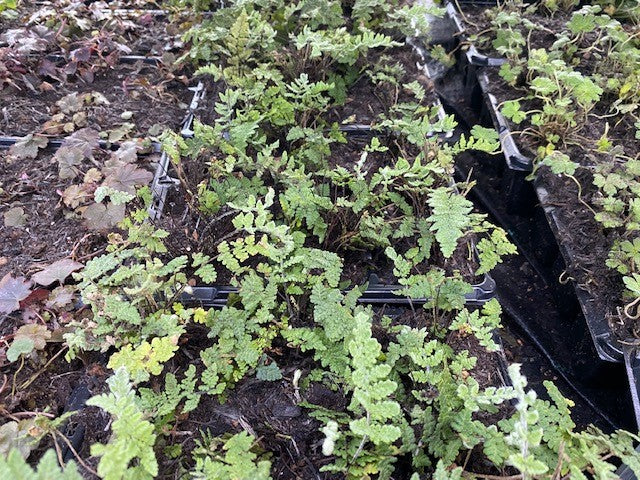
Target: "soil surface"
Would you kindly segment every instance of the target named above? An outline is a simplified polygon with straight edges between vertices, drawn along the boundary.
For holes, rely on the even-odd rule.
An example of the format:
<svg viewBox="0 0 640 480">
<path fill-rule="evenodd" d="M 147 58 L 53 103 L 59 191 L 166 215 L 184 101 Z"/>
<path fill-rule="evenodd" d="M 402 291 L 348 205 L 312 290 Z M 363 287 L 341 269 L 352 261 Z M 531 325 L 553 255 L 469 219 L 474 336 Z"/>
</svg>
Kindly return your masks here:
<svg viewBox="0 0 640 480">
<path fill-rule="evenodd" d="M 34 159 L 15 159 L 9 156 L 7 151 L 0 151 L 0 216 L 12 208 L 19 207 L 23 209 L 26 216 L 26 221 L 23 227 L 10 227 L 0 224 L 0 277 L 9 272 L 28 277 L 40 268 L 70 255 L 74 260 L 82 262 L 104 251 L 106 239 L 101 233 L 87 231 L 81 219 L 67 210 L 62 203 L 60 193 L 70 185 L 72 181 L 59 179 L 57 162 L 52 159 L 52 152 L 42 153 Z"/>
<path fill-rule="evenodd" d="M 634 157 L 640 149 L 640 142 L 634 136 L 635 128 L 625 120 L 619 121 L 609 118 L 609 106 L 614 100 L 605 96 L 585 118 L 577 118 L 577 127 L 557 132 L 566 143 L 558 145 L 559 149 L 584 168 L 578 170 L 575 175 L 582 188 L 580 200 L 577 185 L 569 178 L 555 175 L 546 167 L 541 167 L 536 176 L 536 184 L 548 193 L 547 204 L 555 208 L 560 226 L 557 232 L 558 240 L 565 248 L 568 254 L 566 269 L 563 273 L 564 278 L 571 279 L 577 287 L 587 292 L 591 298 L 587 309 L 608 317 L 613 330 L 622 338 L 637 336 L 640 331 L 635 322 L 621 321 L 619 307 L 625 303 L 623 296 L 624 288 L 619 274 L 604 263 L 615 240 L 619 238 L 619 231 L 604 229 L 584 203 L 598 212 L 597 199 L 600 195 L 593 183 L 591 171 L 594 166 L 615 162 L 612 156 L 597 151 L 597 141 L 605 136 L 628 157 Z M 498 74 L 497 69 L 484 69 L 489 81 L 489 90 L 497 99 L 500 104 L 507 100 L 520 99 L 523 111 L 541 109 L 541 101 L 521 99 L 528 92 L 523 78 L 519 78 L 514 86 L 507 84 Z M 556 39 L 555 35 L 561 32 L 570 15 L 559 12 L 552 17 L 538 12 L 529 12 L 526 17 L 541 26 L 529 38 L 531 48 L 546 48 Z M 531 134 L 538 129 L 526 120 L 520 125 L 510 124 L 515 139 L 523 154 L 534 159 L 537 147 L 545 143 L 543 138 Z M 465 5 L 463 10 L 469 20 L 469 33 L 490 31 L 490 17 L 482 7 L 472 7 Z M 600 67 L 599 63 L 587 55 L 576 55 L 578 65 L 574 68 L 584 74 L 593 74 Z M 583 49 L 593 43 L 595 33 L 589 33 L 581 37 L 577 45 Z M 485 41 L 478 44 L 487 53 L 496 56 L 496 52 L 491 50 L 490 42 Z M 460 111 L 460 97 L 450 88 L 449 94 L 457 104 L 456 108 Z"/>
<path fill-rule="evenodd" d="M 417 103 L 416 98 L 403 85 L 416 81 L 423 87 L 426 93 L 425 97 L 421 104 L 426 105 L 432 105 L 435 100 L 432 81 L 428 77 L 423 69 L 418 67 L 418 57 L 409 47 L 405 46 L 392 49 L 382 54 L 373 55 L 369 60 L 369 65 L 378 64 L 385 67 L 401 67 L 404 73 L 398 80 L 398 87 L 391 89 L 387 83 L 382 87 L 377 86 L 367 73 L 363 73 L 349 89 L 345 104 L 329 111 L 326 117 L 329 122 L 336 122 L 342 125 L 354 124 L 373 125 L 379 121 L 381 115 L 388 116 L 390 108 L 397 103 Z"/>
<path fill-rule="evenodd" d="M 231 391 L 224 403 L 212 398 L 203 398 L 198 407 L 176 430 L 181 431 L 200 431 L 215 435 L 245 431 L 259 439 L 258 444 L 260 448 L 273 453 L 271 475 L 275 478 L 286 480 L 316 479 L 337 480 L 344 476 L 319 471 L 321 467 L 332 463 L 334 458 L 324 456 L 321 451 L 323 436 L 319 429 L 324 425 L 309 414 L 311 410 L 301 404 L 302 402 L 346 413 L 349 400 L 342 391 L 331 389 L 321 383 L 312 383 L 305 386 L 304 378 L 308 373 L 312 362 L 310 356 L 284 346 L 275 346 L 271 354 L 283 373 L 283 379 L 271 382 L 250 378 L 244 379 Z M 479 359 L 472 373 L 482 388 L 504 385 L 504 354 L 500 352 L 489 354 L 473 337 L 451 332 L 446 340 L 456 352 L 468 351 L 470 355 Z M 433 328 L 434 320 L 430 313 L 420 308 L 414 312 L 406 308 L 380 307 L 375 310 L 376 317 L 373 332 L 378 341 L 385 346 L 390 340 L 377 321 L 384 315 L 389 315 L 393 325 L 405 324 L 418 328 Z M 480 419 L 487 422 L 494 422 L 511 414 L 512 406 L 506 403 L 498 414 Z M 303 370 L 300 390 L 293 388 L 292 379 L 295 369 Z M 407 480 L 411 473 L 402 471 L 402 462 L 411 463 L 408 457 L 398 463 L 400 471 L 393 476 L 399 480 Z M 190 451 L 195 447 L 194 436 L 183 442 L 183 451 Z M 189 340 L 189 344 L 200 344 L 195 338 Z M 445 314 L 438 323 L 449 321 Z"/>
<path fill-rule="evenodd" d="M 39 90 L 35 93 L 26 89 L 19 91 L 13 88 L 6 88 L 0 92 L 0 101 L 3 105 L 0 120 L 0 134 L 7 136 L 23 136 L 31 133 L 40 132 L 54 136 L 62 134 L 61 124 L 73 121 L 74 112 L 67 113 L 57 122 L 50 123 L 52 116 L 61 112 L 62 107 L 55 103 L 71 94 L 81 95 L 96 92 L 102 95 L 97 99 L 93 97 L 77 108 L 77 112 L 85 113 L 85 117 L 80 126 L 88 126 L 101 131 L 113 130 L 128 122 L 133 124 L 132 129 L 127 135 L 131 137 L 146 136 L 152 127 L 160 134 L 164 128 L 180 129 L 192 94 L 184 83 L 167 76 L 157 69 L 140 65 L 120 65 L 115 69 L 97 73 L 92 83 L 77 82 L 68 84 L 44 83 L 39 86 Z"/>
</svg>

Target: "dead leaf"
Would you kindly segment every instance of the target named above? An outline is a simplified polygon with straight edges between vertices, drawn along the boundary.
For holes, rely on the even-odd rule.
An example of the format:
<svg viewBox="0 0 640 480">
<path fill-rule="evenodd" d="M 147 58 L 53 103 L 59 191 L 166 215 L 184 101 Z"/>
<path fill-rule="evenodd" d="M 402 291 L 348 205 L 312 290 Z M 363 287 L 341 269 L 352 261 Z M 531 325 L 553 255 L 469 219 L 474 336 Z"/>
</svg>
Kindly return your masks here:
<svg viewBox="0 0 640 480">
<path fill-rule="evenodd" d="M 39 150 L 46 147 L 48 143 L 48 139 L 46 137 L 37 135 L 30 134 L 18 140 L 9 150 L 9 154 L 17 159 L 36 158 Z"/>
<path fill-rule="evenodd" d="M 112 143 L 116 143 L 128 135 L 131 131 L 135 129 L 135 124 L 127 122 L 116 128 L 109 131 L 108 141 Z"/>
<path fill-rule="evenodd" d="M 102 172 L 98 169 L 94 167 L 95 168 L 90 168 L 85 174 L 83 180 L 84 183 L 96 183 L 100 181 L 102 177 Z"/>
<path fill-rule="evenodd" d="M 153 178 L 153 174 L 146 170 L 139 168 L 134 164 L 128 163 L 117 169 L 108 175 L 103 184 L 112 188 L 118 190 L 131 194 L 135 194 L 135 186 L 147 185 Z"/>
<path fill-rule="evenodd" d="M 15 207 L 10 209 L 4 213 L 4 225 L 7 227 L 23 227 L 27 222 L 27 216 L 24 211 L 23 207 Z"/>
<path fill-rule="evenodd" d="M 76 165 L 86 158 L 92 158 L 93 152 L 99 145 L 99 135 L 97 131 L 89 128 L 84 128 L 65 138 L 61 146 L 56 152 L 54 156 L 54 160 L 58 161 L 60 178 L 65 179 L 69 179 L 74 178 L 77 174 Z"/>
<path fill-rule="evenodd" d="M 46 342 L 51 336 L 51 332 L 49 332 L 46 326 L 38 324 L 28 324 L 20 327 L 14 335 L 14 341 L 27 338 L 31 340 L 36 350 L 42 350 L 46 346 Z"/>
<path fill-rule="evenodd" d="M 73 115 L 72 119 L 74 124 L 79 127 L 86 127 L 87 125 L 87 113 L 83 111 L 82 112 L 78 112 Z"/>
<path fill-rule="evenodd" d="M 74 271 L 81 269 L 84 265 L 69 259 L 63 259 L 57 261 L 46 267 L 46 268 L 32 276 L 32 280 L 40 285 L 47 286 L 57 281 L 61 283 Z"/>
<path fill-rule="evenodd" d="M 85 218 L 87 228 L 94 230 L 104 230 L 112 227 L 118 224 L 125 216 L 125 204 L 117 205 L 110 203 L 105 206 L 103 203 L 95 203 L 87 207 L 83 214 L 83 218 Z"/>
<path fill-rule="evenodd" d="M 71 304 L 75 297 L 75 288 L 72 286 L 61 286 L 56 288 L 51 292 L 47 301 L 45 304 L 47 308 L 59 308 L 64 307 Z"/>
<path fill-rule="evenodd" d="M 20 308 L 24 309 L 45 299 L 48 297 L 50 292 L 47 289 L 37 288 L 30 292 L 30 293 L 27 297 L 20 302 Z"/>
<path fill-rule="evenodd" d="M 141 148 L 139 142 L 134 140 L 135 141 L 126 141 L 120 144 L 119 149 L 111 154 L 111 160 L 121 161 L 125 163 L 133 163 L 137 161 L 138 152 Z"/>
<path fill-rule="evenodd" d="M 74 209 L 78 207 L 86 201 L 92 197 L 92 194 L 86 191 L 83 185 L 71 185 L 61 193 L 62 200 L 67 207 Z"/>
<path fill-rule="evenodd" d="M 71 59 L 75 62 L 88 62 L 91 57 L 91 47 L 85 46 L 74 50 L 70 52 Z"/>
<path fill-rule="evenodd" d="M 28 297 L 31 291 L 31 282 L 24 279 L 24 277 L 19 277 L 15 278 L 10 274 L 6 274 L 0 281 L 0 313 L 10 313 L 20 308 L 20 301 Z"/>
<path fill-rule="evenodd" d="M 84 95 L 80 95 L 76 92 L 66 95 L 56 102 L 56 104 L 60 109 L 60 111 L 66 114 L 72 114 L 81 110 L 82 110 L 84 103 Z"/>
</svg>

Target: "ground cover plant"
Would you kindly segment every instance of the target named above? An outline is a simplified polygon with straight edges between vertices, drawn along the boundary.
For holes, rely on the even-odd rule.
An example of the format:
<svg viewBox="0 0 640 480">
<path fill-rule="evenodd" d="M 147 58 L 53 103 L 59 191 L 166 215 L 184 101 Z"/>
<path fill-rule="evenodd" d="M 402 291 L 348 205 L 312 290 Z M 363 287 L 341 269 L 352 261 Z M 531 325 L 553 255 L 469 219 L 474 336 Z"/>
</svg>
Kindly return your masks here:
<svg viewBox="0 0 640 480">
<path fill-rule="evenodd" d="M 37 273 L 12 261 L 0 283 L 3 382 L 0 410 L 6 420 L 0 427 L 0 473 L 27 478 L 182 478 L 205 479 L 330 478 L 368 479 L 475 478 L 612 478 L 619 461 L 639 472 L 635 433 L 605 433 L 594 427 L 578 431 L 570 417 L 571 403 L 549 382 L 545 400 L 529 390 L 517 364 L 503 372 L 498 338 L 502 309 L 495 299 L 475 308 L 464 303 L 473 282 L 515 251 L 505 232 L 476 211 L 466 197 L 473 183 L 452 181 L 454 156 L 471 150 L 493 152 L 498 148 L 497 132 L 477 126 L 450 141 L 447 134 L 457 127 L 453 118 L 440 115 L 428 79 L 416 65 L 405 36 L 429 36 L 428 14 L 440 15 L 439 9 L 377 1 L 256 0 L 225 3 L 186 33 L 184 58 L 208 84 L 210 108 L 198 114 L 191 140 L 168 130 L 161 138 L 180 187 L 173 193 L 175 206 L 155 223 L 147 218 L 150 176 L 141 157 L 149 141 L 128 141 L 112 151 L 101 147 L 99 131 L 75 124 L 60 149 L 49 154 L 42 133 L 25 137 L 5 155 L 15 178 L 0 193 L 14 203 L 2 211 L 9 234 L 19 239 L 33 212 L 21 206 L 29 180 L 15 162 L 46 159 L 67 218 L 105 235 L 100 247 L 43 265 Z M 373 273 L 400 285 L 398 296 L 427 299 L 426 304 L 401 311 L 358 303 Z M 208 309 L 182 301 L 196 283 L 236 286 L 225 307 Z M 357 122 L 369 125 L 357 139 L 343 128 Z M 171 4 L 202 11 L 213 7 L 201 1 Z M 72 398 L 85 396 L 87 407 L 78 411 Z M 54 380 L 66 386 L 51 393 Z M 85 442 L 73 443 L 82 429 Z"/>
<path fill-rule="evenodd" d="M 479 16 L 485 22 L 477 25 L 479 45 L 505 56 L 509 60 L 497 73 L 491 73 L 492 88 L 501 101 L 501 111 L 512 123 L 514 135 L 535 161 L 534 177 L 550 194 L 549 201 L 556 205 L 575 228 L 561 234 L 580 251 L 577 265 L 572 265 L 569 275 L 595 296 L 609 316 L 612 324 L 621 337 L 637 337 L 637 298 L 634 246 L 637 232 L 634 206 L 637 202 L 635 182 L 640 133 L 638 119 L 638 65 L 637 16 L 621 2 L 594 2 L 588 5 L 564 4 L 560 2 L 541 2 L 528 6 L 514 1 Z M 590 236 L 590 243 L 580 239 L 585 235 Z"/>
</svg>

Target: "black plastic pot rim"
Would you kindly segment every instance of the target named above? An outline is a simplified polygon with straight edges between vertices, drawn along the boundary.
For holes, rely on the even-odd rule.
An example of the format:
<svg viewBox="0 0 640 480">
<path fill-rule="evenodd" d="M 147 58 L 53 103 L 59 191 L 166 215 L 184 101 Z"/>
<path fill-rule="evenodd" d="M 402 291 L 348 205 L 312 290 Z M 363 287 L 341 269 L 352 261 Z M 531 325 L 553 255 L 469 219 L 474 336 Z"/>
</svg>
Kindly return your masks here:
<svg viewBox="0 0 640 480">
<path fill-rule="evenodd" d="M 123 55 L 118 57 L 118 63 L 125 64 L 134 64 L 140 62 L 157 66 L 163 63 L 162 57 L 156 56 L 132 55 Z M 69 60 L 65 55 L 57 54 L 47 54 L 44 58 L 53 62 L 63 62 Z M 40 58 L 39 56 L 35 55 L 29 55 L 35 58 Z"/>
<path fill-rule="evenodd" d="M 499 136 L 502 151 L 505 157 L 508 167 L 512 170 L 530 172 L 533 170 L 533 159 L 521 153 L 521 152 L 514 139 L 507 121 L 505 117 L 501 114 L 497 100 L 494 95 L 489 92 L 489 79 L 485 72 L 477 72 L 477 79 L 486 101 L 488 109 L 492 117 L 494 124 Z"/>
<path fill-rule="evenodd" d="M 506 59 L 502 58 L 491 57 L 480 53 L 472 42 L 469 41 L 466 34 L 466 28 L 464 22 L 460 17 L 458 10 L 451 2 L 447 2 L 446 7 L 447 14 L 453 22 L 457 31 L 455 35 L 461 42 L 465 42 L 468 46 L 466 53 L 465 53 L 470 64 L 478 66 L 488 66 L 497 67 L 507 62 Z"/>
<path fill-rule="evenodd" d="M 614 336 L 603 313 L 593 312 L 590 307 L 594 300 L 591 295 L 577 285 L 573 285 L 588 328 L 598 355 L 602 360 L 619 363 L 623 360 L 623 352 L 621 346 Z M 508 123 L 499 111 L 496 98 L 488 92 L 489 80 L 484 72 L 477 72 L 478 82 L 483 92 L 487 108 L 490 112 L 495 127 L 499 134 L 503 154 L 508 168 L 518 171 L 531 171 L 533 163 L 532 159 L 527 157 L 521 153 L 511 133 Z M 546 190 L 536 182 L 534 182 L 534 189 L 556 239 L 560 238 L 559 233 L 564 229 L 558 216 L 555 207 L 546 201 L 548 194 Z M 571 252 L 563 242 L 557 241 L 561 253 L 567 263 L 571 263 L 573 256 Z"/>
<path fill-rule="evenodd" d="M 191 287 L 189 293 L 183 293 L 180 298 L 180 303 L 186 306 L 198 306 L 210 308 L 221 308 L 227 304 L 230 295 L 238 293 L 238 289 L 232 286 L 211 284 L 213 285 L 202 285 Z M 369 286 L 357 301 L 362 304 L 377 305 L 419 306 L 429 302 L 430 298 L 412 298 L 400 296 L 394 293 L 404 288 L 400 285 L 389 285 L 375 284 Z M 465 306 L 481 306 L 495 297 L 495 282 L 491 276 L 485 275 L 484 281 L 473 286 L 473 291 L 465 295 Z M 347 289 L 344 293 L 348 293 Z"/>
<path fill-rule="evenodd" d="M 196 97 L 204 87 L 201 81 L 194 87 L 188 87 L 188 90 L 194 91 L 194 97 L 191 101 L 181 125 L 181 131 L 184 132 L 187 125 L 190 125 L 193 120 L 193 112 L 197 105 Z M 118 63 L 131 64 L 140 61 L 157 66 L 162 63 L 161 58 L 157 57 L 127 56 L 123 56 L 119 58 Z M 25 136 L 0 136 L 0 150 L 9 148 Z M 49 137 L 47 148 L 58 149 L 62 144 L 65 138 L 56 137 Z M 99 147 L 105 149 L 116 149 L 120 146 L 120 142 L 111 143 L 104 140 L 99 140 Z M 153 153 L 160 153 L 162 149 L 160 142 L 152 141 L 151 144 Z M 49 55 L 46 57 L 55 61 L 62 61 L 65 57 L 58 55 Z M 163 170 L 167 171 L 167 165 Z"/>
<path fill-rule="evenodd" d="M 152 185 L 152 203 L 148 210 L 149 216 L 153 221 L 159 219 L 163 213 L 168 191 L 180 185 L 179 180 L 172 177 L 170 173 L 171 163 L 167 154 L 163 152 L 157 166 Z M 405 305 L 418 305 L 427 303 L 429 298 L 412 299 L 396 296 L 393 292 L 403 288 L 399 285 L 376 285 L 367 290 L 359 300 L 363 303 Z M 200 285 L 193 287 L 193 294 L 184 298 L 185 302 L 193 301 L 206 303 L 211 306 L 222 306 L 226 304 L 229 293 L 236 292 L 233 287 L 222 285 Z M 466 295 L 466 304 L 471 306 L 484 304 L 495 296 L 495 281 L 486 273 L 482 282 L 472 286 L 473 291 Z M 180 135 L 184 138 L 193 138 L 193 123 L 195 119 L 195 113 L 200 103 L 206 97 L 206 89 L 202 81 L 192 88 L 194 94 Z M 352 135 L 371 135 L 375 129 L 370 125 L 356 124 L 341 126 L 339 130 Z M 440 100 L 437 96 L 435 105 L 438 110 L 438 116 L 441 120 L 445 118 L 446 113 Z M 419 46 L 407 37 L 407 42 L 414 50 L 420 58 L 424 59 Z M 424 73 L 430 78 L 428 68 L 423 66 Z M 454 132 L 447 132 L 445 138 L 451 138 Z"/>
</svg>

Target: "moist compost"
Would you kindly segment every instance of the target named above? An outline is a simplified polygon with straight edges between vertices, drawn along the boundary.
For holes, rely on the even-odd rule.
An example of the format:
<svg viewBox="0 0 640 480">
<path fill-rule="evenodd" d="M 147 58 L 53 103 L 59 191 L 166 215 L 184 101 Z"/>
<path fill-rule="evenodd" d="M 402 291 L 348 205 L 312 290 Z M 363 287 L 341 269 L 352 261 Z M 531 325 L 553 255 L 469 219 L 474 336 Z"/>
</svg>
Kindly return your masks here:
<svg viewBox="0 0 640 480">
<path fill-rule="evenodd" d="M 70 255 L 74 260 L 82 262 L 103 252 L 106 244 L 106 237 L 101 233 L 88 231 L 79 217 L 71 213 L 62 205 L 61 194 L 72 182 L 59 178 L 56 160 L 52 159 L 53 152 L 46 152 L 33 159 L 13 159 L 5 150 L 0 152 L 0 216 L 15 207 L 21 207 L 26 215 L 26 223 L 21 227 L 10 227 L 0 223 L 0 278 L 7 273 L 28 277 L 40 268 Z"/>
<path fill-rule="evenodd" d="M 606 229 L 595 219 L 593 214 L 578 197 L 578 188 L 570 178 L 554 175 L 548 167 L 542 166 L 536 173 L 536 187 L 543 189 L 549 194 L 545 201 L 557 211 L 560 228 L 557 232 L 558 241 L 564 246 L 569 255 L 563 277 L 572 280 L 578 288 L 587 292 L 591 297 L 589 308 L 602 313 L 609 318 L 612 329 L 619 338 L 637 337 L 640 331 L 635 322 L 625 318 L 620 306 L 627 302 L 623 297 L 624 287 L 619 274 L 605 264 L 608 254 L 620 234 L 614 229 Z M 582 187 L 581 199 L 597 210 L 598 189 L 593 185 L 592 171 L 594 166 L 614 162 L 613 156 L 598 151 L 597 142 L 605 137 L 628 157 L 633 157 L 640 149 L 640 143 L 634 134 L 635 128 L 625 120 L 611 119 L 608 111 L 610 104 L 616 99 L 604 96 L 584 118 L 577 118 L 578 125 L 570 131 L 560 132 L 561 143 L 558 148 L 581 166 L 575 174 Z M 487 68 L 482 71 L 487 75 L 489 92 L 495 96 L 500 105 L 508 100 L 519 100 L 523 111 L 541 109 L 540 100 L 523 98 L 528 93 L 524 77 L 518 78 L 514 85 L 507 84 L 499 75 L 497 69 Z M 526 17 L 540 26 L 528 38 L 530 48 L 545 48 L 555 41 L 557 33 L 562 32 L 571 14 L 559 12 L 551 17 L 535 11 L 527 11 Z M 477 33 L 486 40 L 475 44 L 489 54 L 499 56 L 484 35 L 492 31 L 490 17 L 484 8 L 465 6 L 462 10 L 473 20 L 469 22 L 468 33 Z M 537 147 L 545 143 L 543 139 L 531 134 L 537 129 L 527 119 L 521 124 L 515 125 L 507 120 L 514 137 L 522 153 L 534 159 Z M 583 74 L 590 75 L 597 71 L 599 65 L 595 58 L 583 55 L 575 69 Z M 447 92 L 453 105 L 464 115 L 468 113 L 460 106 L 464 104 L 460 94 L 449 88 Z M 577 46 L 584 48 L 594 42 L 596 33 L 589 32 L 579 38 Z"/>
<path fill-rule="evenodd" d="M 118 65 L 115 69 L 97 72 L 92 83 L 85 83 L 79 80 L 74 83 L 60 84 L 55 82 L 41 84 L 36 92 L 25 89 L 19 91 L 13 88 L 6 88 L 0 91 L 0 101 L 3 105 L 0 121 L 0 134 L 6 136 L 22 136 L 32 133 L 42 133 L 55 136 L 62 134 L 60 123 L 72 122 L 73 112 L 68 113 L 62 121 L 51 123 L 52 116 L 61 112 L 61 107 L 55 103 L 73 93 L 80 95 L 96 92 L 103 96 L 89 99 L 78 111 L 86 113 L 86 120 L 80 124 L 102 131 L 107 131 L 117 129 L 127 122 L 132 124 L 132 129 L 127 135 L 133 137 L 147 136 L 153 126 L 158 136 L 164 128 L 177 129 L 182 124 L 191 95 L 185 83 L 165 74 L 160 70 L 139 65 Z"/>
<path fill-rule="evenodd" d="M 232 434 L 245 431 L 257 438 L 259 448 L 273 453 L 271 471 L 273 478 L 288 480 L 309 479 L 336 480 L 343 479 L 344 475 L 320 472 L 320 467 L 333 463 L 333 457 L 323 455 L 321 449 L 324 436 L 320 430 L 324 424 L 310 415 L 311 406 L 347 413 L 349 400 L 339 388 L 331 389 L 321 383 L 313 382 L 296 390 L 291 381 L 296 369 L 303 371 L 302 379 L 308 374 L 313 363 L 309 355 L 281 344 L 272 349 L 273 359 L 283 372 L 283 380 L 265 381 L 254 378 L 245 378 L 230 392 L 223 403 L 212 397 L 203 397 L 199 405 L 176 430 L 191 431 L 200 431 L 214 435 Z M 488 353 L 473 336 L 451 331 L 446 340 L 456 354 L 465 351 L 478 359 L 476 365 L 470 373 L 476 378 L 481 389 L 504 386 L 504 356 L 503 352 Z M 408 325 L 412 327 L 432 329 L 435 324 L 443 324 L 452 320 L 444 313 L 437 321 L 426 309 L 388 308 L 375 308 L 373 334 L 382 345 L 387 345 L 391 339 L 379 323 L 384 314 L 392 318 L 392 325 Z M 478 420 L 491 424 L 511 415 L 513 408 L 511 404 L 505 402 L 495 415 L 479 415 Z M 412 472 L 410 458 L 399 459 L 394 479 L 408 480 Z M 182 444 L 185 451 L 191 451 L 196 445 L 191 437 Z M 470 464 L 486 468 L 479 457 Z M 406 462 L 406 469 L 401 466 Z"/>
</svg>

